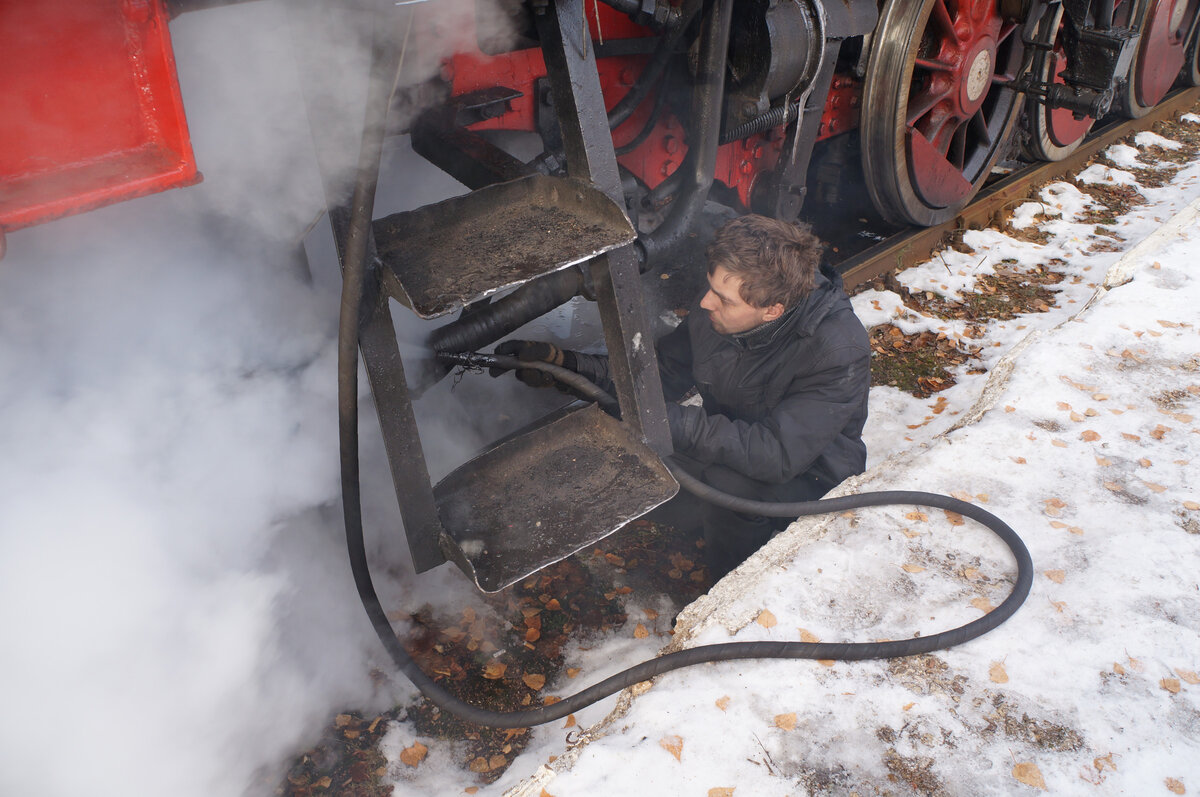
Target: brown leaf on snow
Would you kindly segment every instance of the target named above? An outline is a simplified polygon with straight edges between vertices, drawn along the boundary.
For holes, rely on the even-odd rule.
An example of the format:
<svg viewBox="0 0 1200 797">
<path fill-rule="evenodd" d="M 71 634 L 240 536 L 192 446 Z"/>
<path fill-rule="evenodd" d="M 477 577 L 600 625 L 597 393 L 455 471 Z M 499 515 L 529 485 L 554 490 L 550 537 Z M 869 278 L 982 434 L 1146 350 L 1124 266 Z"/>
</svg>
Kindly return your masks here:
<svg viewBox="0 0 1200 797">
<path fill-rule="evenodd" d="M 988 599 L 981 597 L 979 597 L 974 599 L 970 602 L 973 607 L 985 613 L 992 611 L 994 607 Z"/>
<path fill-rule="evenodd" d="M 926 513 L 915 510 L 905 514 L 905 518 L 912 521 L 923 522 L 928 520 L 928 516 Z"/>
<path fill-rule="evenodd" d="M 1034 763 L 1028 762 L 1023 762 L 1015 765 L 1012 771 L 1012 776 L 1019 781 L 1029 786 L 1043 790 L 1046 789 L 1045 781 L 1038 767 Z"/>
<path fill-rule="evenodd" d="M 946 517 L 952 526 L 959 526 L 964 524 L 963 516 L 959 513 L 948 510 L 943 510 Z"/>
<path fill-rule="evenodd" d="M 1092 430 L 1086 430 L 1081 433 L 1080 438 L 1086 442 L 1093 442 L 1101 438 L 1100 434 Z"/>
<path fill-rule="evenodd" d="M 413 768 L 417 767 L 424 759 L 428 752 L 428 748 L 419 742 L 414 742 L 413 745 L 401 751 L 399 756 L 402 763 Z"/>
<path fill-rule="evenodd" d="M 1138 464 L 1144 467 L 1152 467 L 1152 461 L 1146 458 L 1142 458 L 1138 460 Z"/>
<path fill-rule="evenodd" d="M 1067 448 L 1068 444 L 1064 441 L 1059 439 L 1051 439 L 1051 444 L 1056 447 L 1063 448 Z"/>
<path fill-rule="evenodd" d="M 777 625 L 777 620 L 774 614 L 768 610 L 764 609 L 758 616 L 756 620 L 757 623 L 765 628 L 771 628 Z"/>
<path fill-rule="evenodd" d="M 1027 460 L 1023 457 L 1009 457 L 1017 464 L 1022 465 L 1027 464 Z"/>
<path fill-rule="evenodd" d="M 1071 406 L 1069 403 L 1060 401 L 1056 405 L 1058 410 L 1067 411 L 1071 410 Z"/>
<path fill-rule="evenodd" d="M 1044 508 L 1043 510 L 1044 514 L 1054 517 L 1061 515 L 1061 510 L 1067 506 L 1067 503 L 1058 498 L 1043 499 Z"/>
<path fill-rule="evenodd" d="M 1128 433 L 1122 432 L 1121 435 L 1125 439 L 1136 442 L 1141 440 L 1139 435 Z"/>
<path fill-rule="evenodd" d="M 527 673 L 522 676 L 522 680 L 526 686 L 535 691 L 541 690 L 544 687 L 546 680 L 545 676 L 541 674 Z"/>
<path fill-rule="evenodd" d="M 1095 459 L 1096 463 L 1102 467 L 1112 466 L 1112 461 L 1106 457 L 1096 456 Z"/>
<path fill-rule="evenodd" d="M 989 677 L 992 682 L 1000 684 L 1007 683 L 1009 680 L 1006 670 L 1002 662 L 994 662 L 989 669 Z"/>
<path fill-rule="evenodd" d="M 1065 581 L 1065 570 L 1048 570 L 1043 572 L 1047 578 L 1056 583 L 1061 584 Z"/>
<path fill-rule="evenodd" d="M 1107 489 L 1114 492 L 1121 492 L 1125 489 L 1118 483 L 1110 481 L 1103 482 L 1103 486 Z"/>
<path fill-rule="evenodd" d="M 581 671 L 581 668 L 572 668 L 568 667 L 566 671 L 568 678 L 574 678 L 578 676 Z"/>
<path fill-rule="evenodd" d="M 965 502 L 972 502 L 973 498 L 971 494 L 963 490 L 955 490 L 951 492 L 951 496 Z"/>
<path fill-rule="evenodd" d="M 815 644 L 820 642 L 820 638 L 806 629 L 798 628 L 802 642 L 806 643 Z"/>
<path fill-rule="evenodd" d="M 1070 420 L 1074 422 L 1080 422 L 1084 419 L 1083 415 L 1075 411 L 1071 411 L 1069 415 Z"/>
<path fill-rule="evenodd" d="M 1153 438 L 1157 440 L 1162 440 L 1166 432 L 1171 431 L 1171 427 L 1166 427 L 1161 424 L 1156 424 L 1155 428 L 1150 433 Z"/>
<path fill-rule="evenodd" d="M 901 566 L 903 570 L 909 573 L 918 573 L 923 572 L 927 569 L 923 566 L 912 564 L 905 564 Z"/>
<path fill-rule="evenodd" d="M 680 762 L 683 744 L 682 738 L 677 735 L 670 735 L 662 738 L 658 744 L 674 756 Z"/>
<path fill-rule="evenodd" d="M 491 660 L 484 666 L 483 677 L 490 680 L 496 680 L 503 677 L 507 668 L 506 664 L 496 660 Z"/>
<path fill-rule="evenodd" d="M 733 797 L 734 793 L 736 787 L 716 787 L 708 790 L 707 797 Z"/>
<path fill-rule="evenodd" d="M 715 701 L 715 705 L 722 711 L 726 711 L 730 703 L 731 699 L 728 695 L 722 697 Z"/>
<path fill-rule="evenodd" d="M 781 714 L 774 716 L 774 722 L 775 726 L 783 730 L 788 731 L 794 730 L 797 724 L 797 715 L 793 712 Z"/>
<path fill-rule="evenodd" d="M 1177 779 L 1169 777 L 1164 780 L 1164 784 L 1168 790 L 1177 795 L 1182 795 L 1186 793 L 1186 789 L 1183 783 Z"/>
<path fill-rule="evenodd" d="M 649 636 L 649 632 L 644 624 L 640 623 L 637 623 L 634 630 L 633 634 L 635 638 L 642 639 Z"/>
<path fill-rule="evenodd" d="M 909 529 L 905 528 L 901 531 L 906 537 L 911 539 L 920 536 L 920 532 L 913 531 Z"/>
<path fill-rule="evenodd" d="M 1143 484 L 1152 491 L 1156 493 L 1160 493 L 1164 492 L 1167 488 L 1160 484 L 1143 480 L 1142 479 Z"/>
<path fill-rule="evenodd" d="M 1118 770 L 1113 759 L 1113 754 L 1109 753 L 1104 756 L 1095 757 L 1093 761 L 1093 765 L 1098 772 L 1100 772 L 1107 768 L 1113 771 Z"/>
<path fill-rule="evenodd" d="M 564 729 L 574 727 L 578 724 L 574 714 L 569 714 L 563 726 Z"/>
<path fill-rule="evenodd" d="M 1183 508 L 1193 511 L 1200 510 L 1200 503 L 1193 501 L 1185 501 L 1181 504 L 1185 507 Z"/>
<path fill-rule="evenodd" d="M 1181 684 L 1179 679 L 1173 678 L 1165 678 L 1160 680 L 1159 684 L 1161 688 L 1173 694 L 1178 694 L 1181 689 Z"/>
<path fill-rule="evenodd" d="M 1200 684 L 1200 675 L 1192 671 L 1184 670 L 1180 668 L 1175 668 L 1174 672 L 1179 675 L 1181 679 L 1189 684 L 1194 685 Z"/>
</svg>

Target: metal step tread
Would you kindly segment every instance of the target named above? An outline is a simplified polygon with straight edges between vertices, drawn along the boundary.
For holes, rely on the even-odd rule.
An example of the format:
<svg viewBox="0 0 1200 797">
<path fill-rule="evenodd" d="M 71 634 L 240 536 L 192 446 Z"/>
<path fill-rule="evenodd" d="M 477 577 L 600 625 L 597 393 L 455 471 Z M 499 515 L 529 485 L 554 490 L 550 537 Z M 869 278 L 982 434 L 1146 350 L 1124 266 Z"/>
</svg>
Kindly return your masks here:
<svg viewBox="0 0 1200 797">
<path fill-rule="evenodd" d="M 438 317 L 491 294 L 566 267 L 632 242 L 637 233 L 621 207 L 591 184 L 568 178 L 534 175 L 490 186 L 451 199 L 377 220 L 373 223 L 378 255 L 392 279 L 386 282 L 394 297 L 425 318 Z"/>
<path fill-rule="evenodd" d="M 625 426 L 592 404 L 507 441 L 463 465 L 440 482 L 434 490 L 442 525 L 458 550 L 450 555 L 484 592 L 496 592 L 553 563 L 593 545 L 627 523 L 673 497 L 679 486 L 655 453 L 641 441 L 631 439 Z"/>
</svg>

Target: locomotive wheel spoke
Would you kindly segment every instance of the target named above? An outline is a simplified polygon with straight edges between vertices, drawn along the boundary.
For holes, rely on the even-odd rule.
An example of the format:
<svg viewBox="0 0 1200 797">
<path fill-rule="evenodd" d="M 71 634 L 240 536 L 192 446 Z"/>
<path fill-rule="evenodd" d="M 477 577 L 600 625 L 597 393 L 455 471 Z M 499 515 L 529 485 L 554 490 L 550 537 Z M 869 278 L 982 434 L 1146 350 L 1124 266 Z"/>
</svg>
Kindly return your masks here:
<svg viewBox="0 0 1200 797">
<path fill-rule="evenodd" d="M 962 44 L 959 36 L 944 0 L 934 0 L 934 7 L 932 11 L 932 15 L 942 33 L 956 44 Z"/>
<path fill-rule="evenodd" d="M 874 111 L 863 116 L 861 137 L 867 188 L 879 212 L 892 223 L 931 225 L 951 217 L 968 202 L 986 178 L 1011 134 L 1020 106 L 1011 85 L 1022 58 L 1021 42 L 1015 34 L 1019 21 L 1001 17 L 998 0 L 981 0 L 972 6 L 941 0 L 886 0 L 869 57 L 863 104 Z"/>
</svg>

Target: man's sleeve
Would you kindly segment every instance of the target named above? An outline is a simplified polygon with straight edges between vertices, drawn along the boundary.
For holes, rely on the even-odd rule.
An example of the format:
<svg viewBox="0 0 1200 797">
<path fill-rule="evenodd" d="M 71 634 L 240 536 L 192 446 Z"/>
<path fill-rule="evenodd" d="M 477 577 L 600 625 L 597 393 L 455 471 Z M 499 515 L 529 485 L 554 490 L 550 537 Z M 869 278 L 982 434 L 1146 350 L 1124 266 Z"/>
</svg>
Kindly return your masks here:
<svg viewBox="0 0 1200 797">
<path fill-rule="evenodd" d="M 694 385 L 694 377 L 692 373 L 692 351 L 690 335 L 688 329 L 688 317 L 682 323 L 659 341 L 656 348 L 664 396 L 668 402 L 674 402 L 683 397 Z"/>
<path fill-rule="evenodd" d="M 870 382 L 869 353 L 855 346 L 846 346 L 830 351 L 816 371 L 795 378 L 780 404 L 766 417 L 757 423 L 731 419 L 722 415 L 707 415 L 701 407 L 668 405 L 668 417 L 675 449 L 701 462 L 724 465 L 753 479 L 769 483 L 783 483 L 803 474 L 836 438 L 853 415 L 860 410 Z"/>
</svg>

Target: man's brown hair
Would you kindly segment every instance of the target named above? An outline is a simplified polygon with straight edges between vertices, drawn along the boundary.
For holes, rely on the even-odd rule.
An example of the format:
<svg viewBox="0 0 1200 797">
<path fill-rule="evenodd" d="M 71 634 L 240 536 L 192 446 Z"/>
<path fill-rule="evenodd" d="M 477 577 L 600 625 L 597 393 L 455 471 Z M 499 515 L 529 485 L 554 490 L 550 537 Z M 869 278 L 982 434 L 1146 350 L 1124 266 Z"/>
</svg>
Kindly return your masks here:
<svg viewBox="0 0 1200 797">
<path fill-rule="evenodd" d="M 720 229 L 707 249 L 708 273 L 712 274 L 719 265 L 743 280 L 739 293 L 744 301 L 756 307 L 764 308 L 779 303 L 786 309 L 794 308 L 815 286 L 823 246 L 807 225 L 799 226 L 763 216 L 751 214 L 731 220 Z"/>
</svg>

